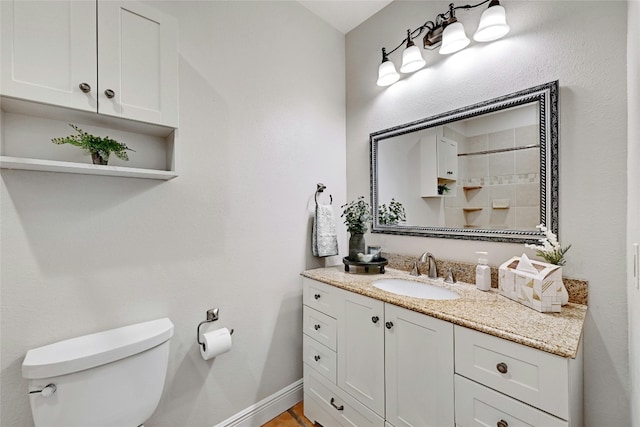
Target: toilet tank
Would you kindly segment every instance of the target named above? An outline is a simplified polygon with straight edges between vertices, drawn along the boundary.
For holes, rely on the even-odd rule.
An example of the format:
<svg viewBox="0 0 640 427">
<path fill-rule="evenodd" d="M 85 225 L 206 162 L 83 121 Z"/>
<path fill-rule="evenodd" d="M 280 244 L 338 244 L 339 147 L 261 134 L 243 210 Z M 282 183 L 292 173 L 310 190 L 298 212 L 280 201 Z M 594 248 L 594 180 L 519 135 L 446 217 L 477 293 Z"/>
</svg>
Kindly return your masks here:
<svg viewBox="0 0 640 427">
<path fill-rule="evenodd" d="M 22 376 L 29 380 L 28 391 L 35 427 L 136 427 L 148 420 L 157 407 L 164 387 L 169 355 L 169 341 L 173 334 L 174 327 L 168 317 L 62 341 L 28 351 L 22 365 Z M 55 392 L 47 396 L 54 388 Z"/>
</svg>

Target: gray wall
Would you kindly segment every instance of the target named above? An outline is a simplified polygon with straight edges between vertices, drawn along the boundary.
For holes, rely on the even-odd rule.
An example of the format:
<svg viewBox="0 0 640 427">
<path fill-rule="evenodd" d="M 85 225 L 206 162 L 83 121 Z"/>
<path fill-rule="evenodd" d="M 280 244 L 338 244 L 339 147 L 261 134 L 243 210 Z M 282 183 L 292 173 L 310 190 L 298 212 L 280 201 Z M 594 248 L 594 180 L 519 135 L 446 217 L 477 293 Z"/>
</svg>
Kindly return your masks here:
<svg viewBox="0 0 640 427">
<path fill-rule="evenodd" d="M 426 52 L 427 67 L 384 89 L 375 85 L 382 46 L 390 50 L 403 40 L 407 28 L 415 28 L 447 9 L 448 2 L 420 1 L 396 1 L 347 35 L 347 178 L 348 200 L 369 192 L 368 136 L 370 132 L 422 118 L 558 79 L 560 84 L 560 243 L 573 245 L 567 256 L 566 275 L 590 280 L 589 308 L 584 333 L 585 357 L 585 415 L 587 426 L 630 425 L 627 317 L 626 231 L 627 99 L 627 3 L 619 1 L 507 1 L 503 2 L 512 31 L 506 38 L 490 44 L 474 43 L 454 56 L 442 56 L 434 52 Z M 417 255 L 428 249 L 438 258 L 475 262 L 475 250 L 488 250 L 490 265 L 497 266 L 510 257 L 525 252 L 523 245 L 464 241 L 375 234 L 366 238 L 389 251 Z M 469 36 L 475 30 L 481 11 L 458 11 L 458 19 L 465 24 Z M 401 49 L 390 58 L 399 66 Z M 595 36 L 595 28 L 608 28 Z"/>
<path fill-rule="evenodd" d="M 26 350 L 70 337 L 167 316 L 175 323 L 166 388 L 159 409 L 147 426 L 212 426 L 302 378 L 301 271 L 321 264 L 310 256 L 310 211 L 317 182 L 325 182 L 336 206 L 345 202 L 345 129 L 344 36 L 295 2 L 161 2 L 154 5 L 179 19 L 180 126 L 177 153 L 178 178 L 168 182 L 135 179 L 2 170 L 1 201 L 1 426 L 32 426 L 26 384 L 19 372 Z M 222 310 L 219 325 L 236 329 L 232 351 L 209 362 L 202 361 L 195 340 L 195 328 L 212 306 Z"/>
</svg>

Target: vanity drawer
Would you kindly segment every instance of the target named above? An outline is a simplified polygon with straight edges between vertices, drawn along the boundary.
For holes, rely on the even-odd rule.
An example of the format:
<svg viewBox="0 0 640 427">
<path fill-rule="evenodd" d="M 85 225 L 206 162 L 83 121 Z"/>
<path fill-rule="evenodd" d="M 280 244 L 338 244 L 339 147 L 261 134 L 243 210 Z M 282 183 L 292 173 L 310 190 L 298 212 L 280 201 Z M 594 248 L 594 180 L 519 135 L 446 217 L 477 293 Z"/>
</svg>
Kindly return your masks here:
<svg viewBox="0 0 640 427">
<path fill-rule="evenodd" d="M 318 342 L 328 347 L 332 350 L 336 351 L 336 319 L 335 319 L 304 305 L 303 310 L 303 333 L 314 339 Z"/>
<path fill-rule="evenodd" d="M 566 420 L 569 419 L 569 359 L 558 356 L 455 325 L 455 372 L 459 374 Z"/>
<path fill-rule="evenodd" d="M 313 308 L 330 316 L 335 318 L 337 311 L 340 298 L 340 289 L 330 285 L 307 278 L 303 278 L 303 304 Z"/>
<path fill-rule="evenodd" d="M 348 394 L 326 380 L 311 369 L 305 369 L 304 378 L 305 415 L 310 419 L 317 422 L 326 427 L 334 427 L 338 426 L 349 427 L 384 427 L 384 420 Z"/>
<path fill-rule="evenodd" d="M 500 427 L 567 427 L 570 425 L 565 421 L 481 385 L 455 374 L 455 427 L 495 426 Z"/>
<path fill-rule="evenodd" d="M 303 360 L 307 365 L 315 370 L 330 381 L 335 384 L 337 376 L 336 365 L 336 352 L 319 343 L 305 334 L 303 337 Z"/>
</svg>

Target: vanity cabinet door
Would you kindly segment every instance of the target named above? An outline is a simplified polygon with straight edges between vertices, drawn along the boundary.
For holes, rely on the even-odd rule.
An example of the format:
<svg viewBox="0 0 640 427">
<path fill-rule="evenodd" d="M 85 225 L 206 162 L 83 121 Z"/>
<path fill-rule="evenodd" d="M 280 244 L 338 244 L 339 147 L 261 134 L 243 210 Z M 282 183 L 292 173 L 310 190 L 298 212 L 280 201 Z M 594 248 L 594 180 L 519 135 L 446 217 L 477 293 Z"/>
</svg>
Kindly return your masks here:
<svg viewBox="0 0 640 427">
<path fill-rule="evenodd" d="M 431 427 L 454 426 L 454 365 L 453 324 L 389 304 L 385 304 L 385 322 L 394 325 L 386 330 L 385 343 L 386 409 L 386 420 L 395 427 Z"/>
<path fill-rule="evenodd" d="M 0 4 L 2 34 L 1 55 L 1 94 L 5 96 L 95 112 L 97 107 L 96 37 L 96 3 L 87 1 L 30 1 L 2 0 Z M 80 87 L 82 83 L 88 93 L 84 93 Z"/>
<path fill-rule="evenodd" d="M 337 320 L 338 336 L 338 386 L 377 414 L 384 418 L 385 395 L 384 384 L 384 333 L 385 329 L 384 308 L 384 302 L 353 293 L 344 293 L 344 297 L 341 302 Z"/>
</svg>

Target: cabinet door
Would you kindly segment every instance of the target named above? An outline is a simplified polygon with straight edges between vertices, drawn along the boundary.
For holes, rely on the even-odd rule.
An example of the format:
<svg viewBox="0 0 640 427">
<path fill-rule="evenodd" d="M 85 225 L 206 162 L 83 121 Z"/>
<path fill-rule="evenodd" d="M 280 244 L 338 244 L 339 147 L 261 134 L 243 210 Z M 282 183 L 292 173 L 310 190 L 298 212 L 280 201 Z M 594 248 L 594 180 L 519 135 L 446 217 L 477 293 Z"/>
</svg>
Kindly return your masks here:
<svg viewBox="0 0 640 427">
<path fill-rule="evenodd" d="M 28 1 L 4 0 L 0 2 L 2 34 L 1 55 L 1 94 L 11 97 L 83 110 L 95 112 L 97 107 L 96 93 L 97 89 L 96 48 L 96 3 L 88 1 Z M 85 88 L 91 91 L 84 93 L 80 87 L 82 83 L 86 84 Z"/>
<path fill-rule="evenodd" d="M 379 415 L 384 418 L 384 303 L 380 301 L 357 294 L 345 292 L 338 315 L 338 386 Z"/>
<path fill-rule="evenodd" d="M 457 180 L 457 142 L 441 137 L 438 140 L 437 156 L 438 158 L 438 177 L 442 179 L 451 180 Z"/>
<path fill-rule="evenodd" d="M 98 66 L 99 82 L 98 113 L 175 127 L 178 123 L 177 104 L 177 24 L 174 19 L 154 9 L 134 2 L 122 1 L 99 1 L 98 6 Z"/>
<path fill-rule="evenodd" d="M 454 367 L 453 324 L 385 303 L 385 323 L 394 325 L 386 333 L 385 339 L 386 401 L 386 420 L 396 427 L 431 427 L 454 426 Z"/>
</svg>

